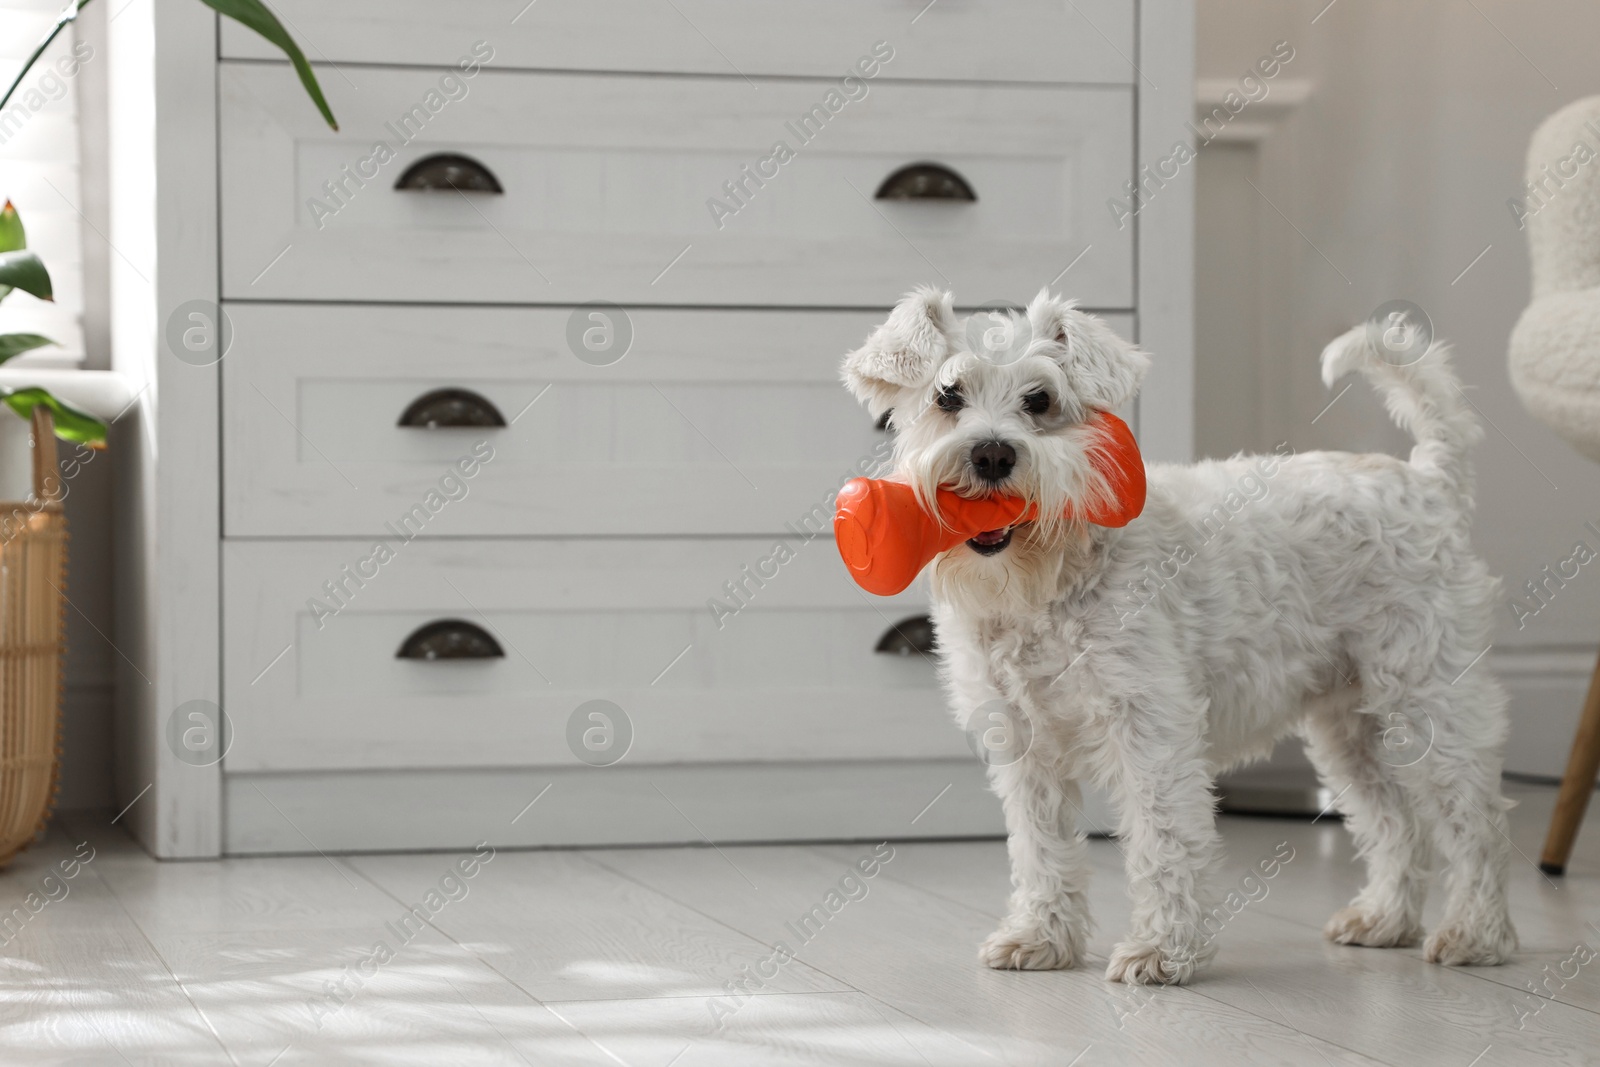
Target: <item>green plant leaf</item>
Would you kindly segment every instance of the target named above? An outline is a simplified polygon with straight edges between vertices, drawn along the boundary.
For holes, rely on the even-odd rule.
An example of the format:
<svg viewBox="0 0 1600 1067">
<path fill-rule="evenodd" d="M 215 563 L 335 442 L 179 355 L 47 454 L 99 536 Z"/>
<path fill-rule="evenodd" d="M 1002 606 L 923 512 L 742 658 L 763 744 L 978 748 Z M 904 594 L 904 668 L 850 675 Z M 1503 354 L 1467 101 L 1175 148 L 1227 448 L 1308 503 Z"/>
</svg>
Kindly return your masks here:
<svg viewBox="0 0 1600 1067">
<path fill-rule="evenodd" d="M 85 444 L 95 448 L 104 448 L 107 430 L 106 425 L 100 420 L 59 400 L 42 387 L 35 386 L 12 390 L 0 388 L 0 400 L 22 418 L 31 419 L 34 408 L 42 404 L 52 413 L 56 437 L 66 441 Z"/>
<path fill-rule="evenodd" d="M 26 234 L 19 215 L 9 198 L 0 212 L 0 252 L 15 251 L 26 247 Z"/>
<path fill-rule="evenodd" d="M 19 216 L 9 198 L 0 212 L 0 252 L 7 252 L 22 249 L 26 244 L 26 235 Z M 11 285 L 0 284 L 0 302 L 14 290 Z"/>
<path fill-rule="evenodd" d="M 52 340 L 37 334 L 21 333 L 0 335 L 0 364 L 21 353 L 57 343 Z"/>
<path fill-rule="evenodd" d="M 301 50 L 276 17 L 260 0 L 200 0 L 206 5 L 252 30 L 283 51 L 293 64 L 304 87 L 330 127 L 336 131 L 340 128 L 323 94 L 315 75 Z"/>
<path fill-rule="evenodd" d="M 38 255 L 29 249 L 0 252 L 0 285 L 20 289 L 46 301 L 53 300 L 53 291 L 49 275 Z"/>
</svg>

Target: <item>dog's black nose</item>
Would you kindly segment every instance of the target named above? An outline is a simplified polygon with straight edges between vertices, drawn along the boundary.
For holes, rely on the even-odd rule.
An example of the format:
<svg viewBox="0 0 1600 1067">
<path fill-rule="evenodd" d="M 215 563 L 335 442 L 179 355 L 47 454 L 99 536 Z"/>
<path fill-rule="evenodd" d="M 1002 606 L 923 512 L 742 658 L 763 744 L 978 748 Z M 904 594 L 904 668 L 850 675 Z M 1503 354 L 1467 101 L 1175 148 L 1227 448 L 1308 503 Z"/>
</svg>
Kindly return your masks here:
<svg viewBox="0 0 1600 1067">
<path fill-rule="evenodd" d="M 1004 481 L 1010 474 L 1016 462 L 1016 451 L 1012 446 L 996 440 L 991 440 L 980 443 L 973 448 L 970 457 L 970 461 L 976 474 L 985 481 L 996 484 Z"/>
</svg>

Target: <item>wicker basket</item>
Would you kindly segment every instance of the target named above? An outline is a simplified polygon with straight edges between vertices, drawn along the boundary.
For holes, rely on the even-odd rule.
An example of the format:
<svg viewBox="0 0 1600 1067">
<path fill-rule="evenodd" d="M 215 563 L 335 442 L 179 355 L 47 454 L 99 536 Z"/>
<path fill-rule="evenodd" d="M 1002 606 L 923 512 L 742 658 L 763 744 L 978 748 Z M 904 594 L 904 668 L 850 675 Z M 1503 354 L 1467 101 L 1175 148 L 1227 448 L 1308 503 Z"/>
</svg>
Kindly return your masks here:
<svg viewBox="0 0 1600 1067">
<path fill-rule="evenodd" d="M 42 832 L 56 798 L 58 783 L 67 532 L 51 417 L 42 406 L 35 409 L 33 420 L 33 498 L 26 502 L 0 502 L 0 868 L 6 865 Z"/>
</svg>

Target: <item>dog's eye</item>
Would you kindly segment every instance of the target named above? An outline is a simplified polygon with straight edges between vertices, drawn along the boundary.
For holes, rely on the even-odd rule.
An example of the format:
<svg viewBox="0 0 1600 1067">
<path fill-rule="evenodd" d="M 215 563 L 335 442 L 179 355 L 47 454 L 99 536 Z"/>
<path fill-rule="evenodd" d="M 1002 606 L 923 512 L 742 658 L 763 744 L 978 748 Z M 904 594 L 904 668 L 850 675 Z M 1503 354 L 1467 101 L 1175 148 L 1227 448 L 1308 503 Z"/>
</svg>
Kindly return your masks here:
<svg viewBox="0 0 1600 1067">
<path fill-rule="evenodd" d="M 942 410 L 949 413 L 959 412 L 964 406 L 965 402 L 957 385 L 952 385 L 940 390 L 936 396 L 935 401 L 936 405 Z"/>
<path fill-rule="evenodd" d="M 1047 413 L 1050 407 L 1050 396 L 1046 391 L 1040 390 L 1026 395 L 1023 399 L 1023 410 L 1028 414 L 1037 416 Z"/>
</svg>

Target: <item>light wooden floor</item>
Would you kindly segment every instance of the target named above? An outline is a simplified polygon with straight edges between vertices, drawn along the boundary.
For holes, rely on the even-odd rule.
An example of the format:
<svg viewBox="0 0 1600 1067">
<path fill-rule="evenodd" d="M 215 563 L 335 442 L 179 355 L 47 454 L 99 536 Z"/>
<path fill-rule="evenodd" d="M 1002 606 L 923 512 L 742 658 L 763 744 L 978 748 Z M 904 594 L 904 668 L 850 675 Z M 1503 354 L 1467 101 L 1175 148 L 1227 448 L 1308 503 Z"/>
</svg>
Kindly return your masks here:
<svg viewBox="0 0 1600 1067">
<path fill-rule="evenodd" d="M 1320 923 L 1352 894 L 1360 874 L 1339 824 L 1225 819 L 1231 882 L 1287 841 L 1295 856 L 1223 930 L 1217 962 L 1192 988 L 1141 991 L 1104 982 L 1104 958 L 1128 917 L 1116 844 L 1094 842 L 1096 931 L 1090 968 L 1058 973 L 997 973 L 979 967 L 974 950 L 1000 914 L 1008 888 L 1003 842 L 903 843 L 878 874 L 804 943 L 789 926 L 826 896 L 871 844 L 499 853 L 407 944 L 389 926 L 439 882 L 456 855 L 315 856 L 156 864 L 99 816 L 69 816 L 0 878 L 0 918 L 34 891 L 67 896 L 43 906 L 0 951 L 0 1064 L 326 1064 L 737 1065 L 1228 1064 L 1444 1064 L 1453 1067 L 1600 1062 L 1600 958 L 1580 967 L 1573 947 L 1600 943 L 1600 817 L 1585 828 L 1569 876 L 1552 884 L 1533 865 L 1554 790 L 1508 785 L 1524 803 L 1514 812 L 1514 908 L 1525 948 L 1510 967 L 1452 971 L 1422 963 L 1418 951 L 1339 948 L 1320 939 Z M 724 984 L 782 940 L 798 954 L 743 1003 L 727 997 Z M 96 855 L 67 883 L 44 879 L 85 838 Z M 396 950 L 390 962 L 361 970 L 379 940 Z M 1547 980 L 1554 1000 L 1536 1000 L 1526 986 Z M 330 1000 L 327 985 L 342 978 L 347 993 Z M 732 1011 L 718 1032 L 712 1005 Z"/>
</svg>

